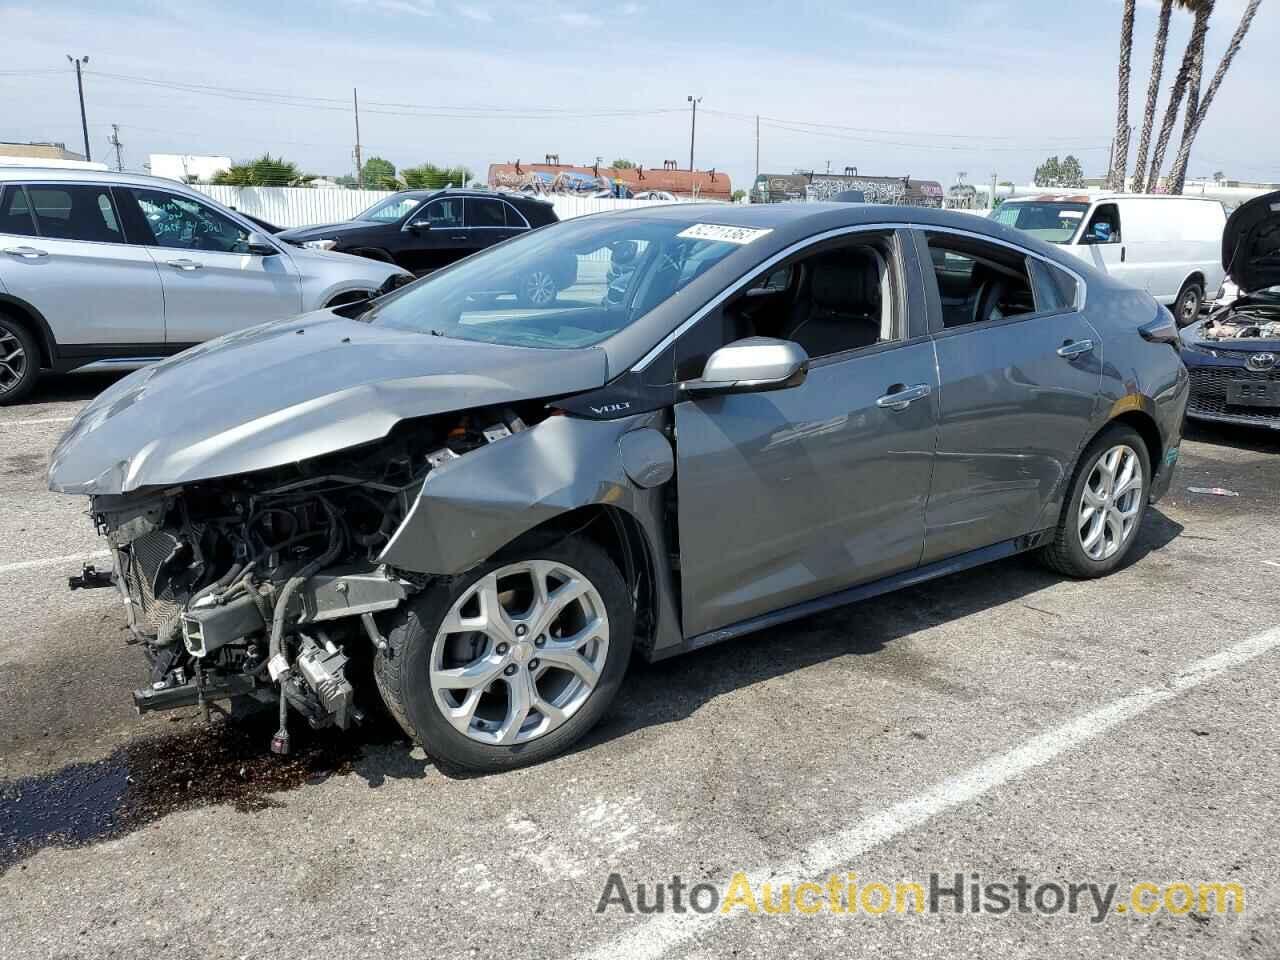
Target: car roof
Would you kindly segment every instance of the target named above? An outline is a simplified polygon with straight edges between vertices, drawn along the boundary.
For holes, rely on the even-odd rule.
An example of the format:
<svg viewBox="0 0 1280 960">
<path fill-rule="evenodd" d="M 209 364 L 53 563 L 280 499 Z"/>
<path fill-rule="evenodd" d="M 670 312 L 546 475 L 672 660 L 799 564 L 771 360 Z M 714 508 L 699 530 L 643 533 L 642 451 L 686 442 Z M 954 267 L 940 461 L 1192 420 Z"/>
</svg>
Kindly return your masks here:
<svg viewBox="0 0 1280 960">
<path fill-rule="evenodd" d="M 107 183 L 127 185 L 188 189 L 187 185 L 169 178 L 104 170 L 54 167 L 32 166 L 7 166 L 0 166 L 0 182 L 39 180 L 49 182 L 57 181 Z"/>
<path fill-rule="evenodd" d="M 1112 193 L 1083 194 L 1070 192 L 1055 192 L 1047 188 L 1045 192 L 1037 195 L 1012 197 L 1005 199 L 1002 203 L 1046 202 L 1051 203 L 1090 203 L 1095 202 L 1138 199 L 1220 202 L 1217 198 L 1205 196 L 1193 196 L 1165 194 L 1126 193 Z"/>
</svg>

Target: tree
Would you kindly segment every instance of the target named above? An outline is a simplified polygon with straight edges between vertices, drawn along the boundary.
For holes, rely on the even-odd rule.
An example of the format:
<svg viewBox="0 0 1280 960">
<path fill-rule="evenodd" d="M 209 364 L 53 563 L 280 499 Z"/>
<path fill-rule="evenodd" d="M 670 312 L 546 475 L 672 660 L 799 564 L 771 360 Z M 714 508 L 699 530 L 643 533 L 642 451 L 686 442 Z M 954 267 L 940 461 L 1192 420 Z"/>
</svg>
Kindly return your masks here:
<svg viewBox="0 0 1280 960">
<path fill-rule="evenodd" d="M 394 190 L 399 189 L 399 183 L 396 178 L 396 168 L 391 162 L 377 156 L 371 156 L 364 162 L 361 172 L 361 185 L 364 189 L 379 190 Z"/>
<path fill-rule="evenodd" d="M 1182 141 L 1170 175 L 1170 192 L 1182 193 L 1190 151 L 1207 112 L 1231 64 L 1239 50 L 1262 0 L 1250 0 L 1233 35 L 1203 98 L 1195 107 L 1193 121 L 1185 127 Z"/>
<path fill-rule="evenodd" d="M 280 157 L 273 157 L 267 152 L 260 157 L 251 161 L 232 164 L 229 169 L 215 174 L 211 182 L 220 185 L 247 186 L 300 186 L 314 179 L 314 175 L 301 173 L 295 164 Z"/>
<path fill-rule="evenodd" d="M 472 178 L 472 172 L 464 166 L 450 167 L 440 167 L 431 163 L 424 163 L 416 167 L 404 168 L 400 171 L 405 186 L 411 189 L 436 189 L 451 185 L 455 187 L 465 186 Z"/>
<path fill-rule="evenodd" d="M 629 169 L 634 169 L 638 165 L 633 161 L 623 158 L 620 159 L 616 159 L 611 163 L 611 167 L 616 170 Z"/>
<path fill-rule="evenodd" d="M 1123 8 L 1118 73 L 1118 104 L 1111 162 L 1111 168 L 1108 172 L 1108 179 L 1111 189 L 1123 192 L 1125 188 L 1129 138 L 1128 108 L 1134 21 L 1136 8 L 1136 0 L 1124 0 Z"/>
<path fill-rule="evenodd" d="M 1133 190 L 1142 193 L 1145 171 L 1161 82 L 1173 3 L 1173 0 L 1161 0 L 1161 5 L 1153 54 L 1152 66 L 1144 112 L 1141 132 L 1135 160 Z"/>
<path fill-rule="evenodd" d="M 1156 143 L 1150 167 L 1145 179 L 1145 192 L 1153 192 L 1158 188 L 1159 174 L 1183 97 L 1192 74 L 1197 54 L 1201 50 L 1208 28 L 1209 15 L 1212 11 L 1214 0 L 1177 0 L 1180 6 L 1194 11 L 1194 21 L 1191 35 L 1185 48 L 1183 58 L 1174 82 Z"/>
<path fill-rule="evenodd" d="M 1049 158 L 1035 169 L 1034 185 L 1045 187 L 1065 187 L 1076 188 L 1083 187 L 1083 170 L 1078 159 L 1069 154 L 1061 162 L 1056 155 Z"/>
<path fill-rule="evenodd" d="M 736 203 L 741 203 L 747 196 L 747 192 L 741 188 L 733 191 L 731 198 L 731 202 Z"/>
</svg>

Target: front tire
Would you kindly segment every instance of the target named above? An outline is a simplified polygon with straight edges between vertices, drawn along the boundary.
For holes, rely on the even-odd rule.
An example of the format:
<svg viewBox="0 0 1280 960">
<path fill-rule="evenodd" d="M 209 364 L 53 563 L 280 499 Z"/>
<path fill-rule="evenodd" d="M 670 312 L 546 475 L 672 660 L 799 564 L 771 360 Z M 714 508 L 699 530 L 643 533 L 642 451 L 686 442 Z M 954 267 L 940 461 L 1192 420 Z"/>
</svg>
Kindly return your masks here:
<svg viewBox="0 0 1280 960">
<path fill-rule="evenodd" d="M 1122 563 L 1132 548 L 1145 513 L 1150 490 L 1151 466 L 1145 442 L 1133 427 L 1115 423 L 1106 428 L 1088 445 L 1080 459 L 1052 543 L 1041 551 L 1041 559 L 1052 569 L 1067 576 L 1083 579 L 1096 578 L 1110 573 Z"/>
<path fill-rule="evenodd" d="M 40 353 L 35 339 L 25 327 L 4 314 L 0 314 L 0 406 L 22 402 L 34 388 L 40 374 Z"/>
<path fill-rule="evenodd" d="M 388 648 L 375 657 L 375 677 L 387 707 L 410 735 L 441 765 L 467 772 L 495 772 L 539 762 L 563 752 L 594 726 L 609 707 L 625 675 L 632 648 L 634 615 L 622 574 L 599 546 L 575 536 L 542 546 L 519 546 L 459 577 L 437 583 L 413 599 L 387 634 Z"/>
<path fill-rule="evenodd" d="M 1204 289 L 1199 283 L 1189 282 L 1180 291 L 1174 307 L 1174 313 L 1177 323 L 1180 328 L 1188 326 L 1198 319 L 1204 300 Z"/>
</svg>

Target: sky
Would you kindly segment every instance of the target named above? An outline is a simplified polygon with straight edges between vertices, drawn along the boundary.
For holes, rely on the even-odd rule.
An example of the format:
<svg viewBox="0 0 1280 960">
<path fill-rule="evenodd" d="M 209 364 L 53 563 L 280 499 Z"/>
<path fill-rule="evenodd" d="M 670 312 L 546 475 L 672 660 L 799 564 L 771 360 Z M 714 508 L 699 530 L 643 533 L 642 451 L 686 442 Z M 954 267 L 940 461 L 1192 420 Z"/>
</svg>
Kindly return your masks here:
<svg viewBox="0 0 1280 960">
<path fill-rule="evenodd" d="M 1036 164 L 1051 154 L 1077 154 L 1088 176 L 1104 174 L 1115 115 L 1120 1 L 910 0 L 846 3 L 658 0 L 513 3 L 496 0 L 222 0 L 9 3 L 0 0 L 0 28 L 7 54 L 0 66 L 0 140 L 58 140 L 79 151 L 82 141 L 73 69 L 65 55 L 87 56 L 85 93 L 93 158 L 107 161 L 112 123 L 119 124 L 126 169 L 141 170 L 150 153 L 216 154 L 244 160 L 270 150 L 316 175 L 352 173 L 352 87 L 360 89 L 362 150 L 397 164 L 464 164 L 483 177 L 490 162 L 541 161 L 548 152 L 575 164 L 626 157 L 649 167 L 689 159 L 690 95 L 698 97 L 695 165 L 722 170 L 747 189 L 756 172 L 756 115 L 760 115 L 759 170 L 770 173 L 831 169 L 939 180 L 1029 182 Z M 1197 140 L 1188 175 L 1280 180 L 1280 140 L 1275 99 L 1280 0 L 1265 0 Z M 1140 0 L 1136 27 L 1130 118 L 1141 123 L 1158 0 Z M 1238 20 L 1244 0 L 1220 0 L 1210 29 L 1206 84 Z M 1190 15 L 1175 10 L 1165 72 L 1171 80 L 1189 31 Z"/>
</svg>

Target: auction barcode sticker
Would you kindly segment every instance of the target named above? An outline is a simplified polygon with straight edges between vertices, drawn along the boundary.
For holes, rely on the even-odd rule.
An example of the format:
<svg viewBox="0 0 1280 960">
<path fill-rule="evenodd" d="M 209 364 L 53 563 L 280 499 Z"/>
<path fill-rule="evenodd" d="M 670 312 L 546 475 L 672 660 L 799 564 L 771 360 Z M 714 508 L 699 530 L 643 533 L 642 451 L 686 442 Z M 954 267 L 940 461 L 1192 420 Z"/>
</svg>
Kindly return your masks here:
<svg viewBox="0 0 1280 960">
<path fill-rule="evenodd" d="M 753 228 L 711 224 L 696 224 L 680 232 L 677 236 L 681 238 L 716 241 L 742 245 L 748 244 L 772 232 L 770 228 Z"/>
</svg>

